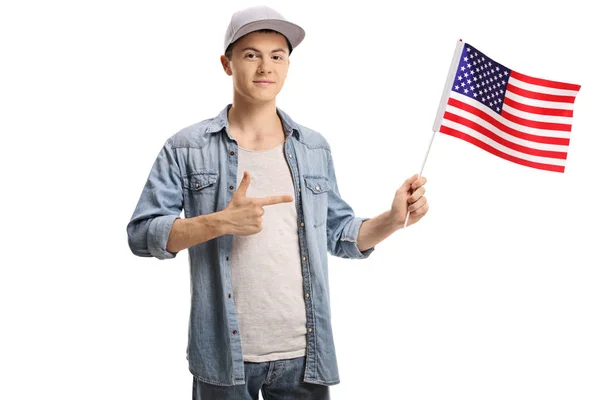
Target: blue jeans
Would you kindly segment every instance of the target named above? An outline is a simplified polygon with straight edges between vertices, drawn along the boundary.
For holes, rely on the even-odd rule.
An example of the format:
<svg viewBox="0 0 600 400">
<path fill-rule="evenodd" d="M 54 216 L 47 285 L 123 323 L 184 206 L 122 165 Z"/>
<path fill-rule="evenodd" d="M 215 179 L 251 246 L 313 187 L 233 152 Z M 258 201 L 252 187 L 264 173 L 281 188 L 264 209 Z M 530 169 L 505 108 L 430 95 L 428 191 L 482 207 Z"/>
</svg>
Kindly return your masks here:
<svg viewBox="0 0 600 400">
<path fill-rule="evenodd" d="M 305 356 L 295 358 L 257 363 L 244 361 L 245 385 L 222 386 L 207 384 L 193 377 L 193 400 L 258 400 L 260 391 L 264 400 L 330 400 L 329 387 L 322 385 L 306 383 L 302 381 L 305 364 Z"/>
</svg>

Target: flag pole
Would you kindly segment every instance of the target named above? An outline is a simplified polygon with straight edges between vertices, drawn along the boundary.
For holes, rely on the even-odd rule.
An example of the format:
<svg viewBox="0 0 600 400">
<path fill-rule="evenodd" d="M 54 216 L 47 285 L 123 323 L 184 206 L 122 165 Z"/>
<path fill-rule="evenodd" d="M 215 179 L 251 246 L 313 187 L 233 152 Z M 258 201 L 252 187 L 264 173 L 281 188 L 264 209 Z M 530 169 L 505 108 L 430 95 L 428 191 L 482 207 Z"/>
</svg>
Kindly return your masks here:
<svg viewBox="0 0 600 400">
<path fill-rule="evenodd" d="M 454 55 L 450 66 L 445 85 L 440 101 L 437 114 L 433 126 L 433 133 L 418 177 L 422 176 L 423 170 L 436 133 L 440 127 L 448 100 L 450 92 L 458 66 L 460 62 L 460 58 L 463 52 L 464 44 L 460 38 L 457 42 Z M 403 228 L 406 228 L 410 214 L 408 211 L 407 213 Z"/>
<path fill-rule="evenodd" d="M 429 145 L 424 159 L 422 165 L 420 172 L 418 176 L 422 176 L 425 164 L 427 160 L 428 155 L 432 146 L 433 141 L 435 136 L 436 131 L 434 129 L 433 131 Z M 406 218 L 404 222 L 404 228 L 406 227 L 408 219 L 410 215 L 410 212 L 407 212 Z"/>
</svg>

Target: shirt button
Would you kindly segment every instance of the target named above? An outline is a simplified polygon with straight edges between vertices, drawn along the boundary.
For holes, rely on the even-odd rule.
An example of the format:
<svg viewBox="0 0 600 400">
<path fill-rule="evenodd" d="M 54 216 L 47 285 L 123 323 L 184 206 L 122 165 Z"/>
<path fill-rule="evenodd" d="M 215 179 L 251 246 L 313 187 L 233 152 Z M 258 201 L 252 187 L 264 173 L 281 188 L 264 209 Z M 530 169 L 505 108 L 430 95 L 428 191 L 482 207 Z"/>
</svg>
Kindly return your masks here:
<svg viewBox="0 0 600 400">
<path fill-rule="evenodd" d="M 320 186 L 317 185 L 316 188 L 317 192 L 318 191 L 320 190 Z"/>
<path fill-rule="evenodd" d="M 230 292 L 228 295 L 228 298 L 231 298 L 232 296 Z"/>
<path fill-rule="evenodd" d="M 233 330 L 232 332 L 233 334 L 237 334 L 237 330 Z"/>
<path fill-rule="evenodd" d="M 303 261 L 306 261 L 306 256 L 303 256 Z"/>
<path fill-rule="evenodd" d="M 229 189 L 232 190 L 234 189 L 234 186 L 229 186 Z"/>
<path fill-rule="evenodd" d="M 233 151 L 231 151 L 230 154 L 232 156 L 236 153 Z"/>
<path fill-rule="evenodd" d="M 309 293 L 306 293 L 306 296 L 307 298 L 311 296 L 310 295 Z"/>
<path fill-rule="evenodd" d="M 312 328 L 308 328 L 308 331 L 309 333 L 312 332 Z"/>
<path fill-rule="evenodd" d="M 300 226 L 301 224 L 302 228 L 304 226 L 304 222 L 301 222 Z"/>
<path fill-rule="evenodd" d="M 288 154 L 289 158 L 292 158 L 292 154 L 290 153 Z"/>
<path fill-rule="evenodd" d="M 226 256 L 226 260 L 228 261 L 229 260 L 229 256 Z"/>
<path fill-rule="evenodd" d="M 301 192 L 301 188 L 299 188 L 298 192 Z"/>
</svg>

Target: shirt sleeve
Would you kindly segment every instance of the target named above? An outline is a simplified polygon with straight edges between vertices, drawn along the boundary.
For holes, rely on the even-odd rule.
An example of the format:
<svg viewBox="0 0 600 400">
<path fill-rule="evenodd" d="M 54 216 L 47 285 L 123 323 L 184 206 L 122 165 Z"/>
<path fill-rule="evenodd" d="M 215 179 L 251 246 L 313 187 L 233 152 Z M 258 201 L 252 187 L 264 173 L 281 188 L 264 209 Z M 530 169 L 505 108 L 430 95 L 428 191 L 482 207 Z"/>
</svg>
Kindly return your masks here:
<svg viewBox="0 0 600 400">
<path fill-rule="evenodd" d="M 133 254 L 143 257 L 155 257 L 159 259 L 167 259 L 174 258 L 177 253 L 167 251 L 166 247 L 171 228 L 175 219 L 179 218 L 183 207 L 183 188 L 180 170 L 175 154 L 168 140 L 159 153 L 152 167 L 136 207 L 130 221 L 127 226 L 128 243 Z"/>
<path fill-rule="evenodd" d="M 327 236 L 327 244 L 328 250 L 332 255 L 343 258 L 356 259 L 363 259 L 368 257 L 375 250 L 375 246 L 362 252 L 357 247 L 358 232 L 362 223 L 371 218 L 360 217 L 356 217 L 353 210 L 349 204 L 342 199 L 337 183 L 333 159 L 330 152 L 328 152 L 328 179 L 330 188 L 328 192 Z"/>
</svg>

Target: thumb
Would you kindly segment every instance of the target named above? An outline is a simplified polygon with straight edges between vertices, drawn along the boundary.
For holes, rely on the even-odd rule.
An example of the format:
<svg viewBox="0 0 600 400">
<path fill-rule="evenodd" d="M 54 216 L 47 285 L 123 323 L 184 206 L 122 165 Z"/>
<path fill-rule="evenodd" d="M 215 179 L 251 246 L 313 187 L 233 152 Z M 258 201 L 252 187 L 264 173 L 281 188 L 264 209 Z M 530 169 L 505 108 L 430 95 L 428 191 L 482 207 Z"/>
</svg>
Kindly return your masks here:
<svg viewBox="0 0 600 400">
<path fill-rule="evenodd" d="M 414 175 L 407 179 L 402 186 L 402 188 L 404 191 L 409 192 L 411 189 L 412 184 L 419 178 L 419 174 L 414 174 Z"/>
<path fill-rule="evenodd" d="M 250 183 L 250 174 L 248 171 L 244 171 L 243 177 L 237 190 L 236 193 L 239 193 L 241 196 L 246 197 L 246 193 Z"/>
</svg>

